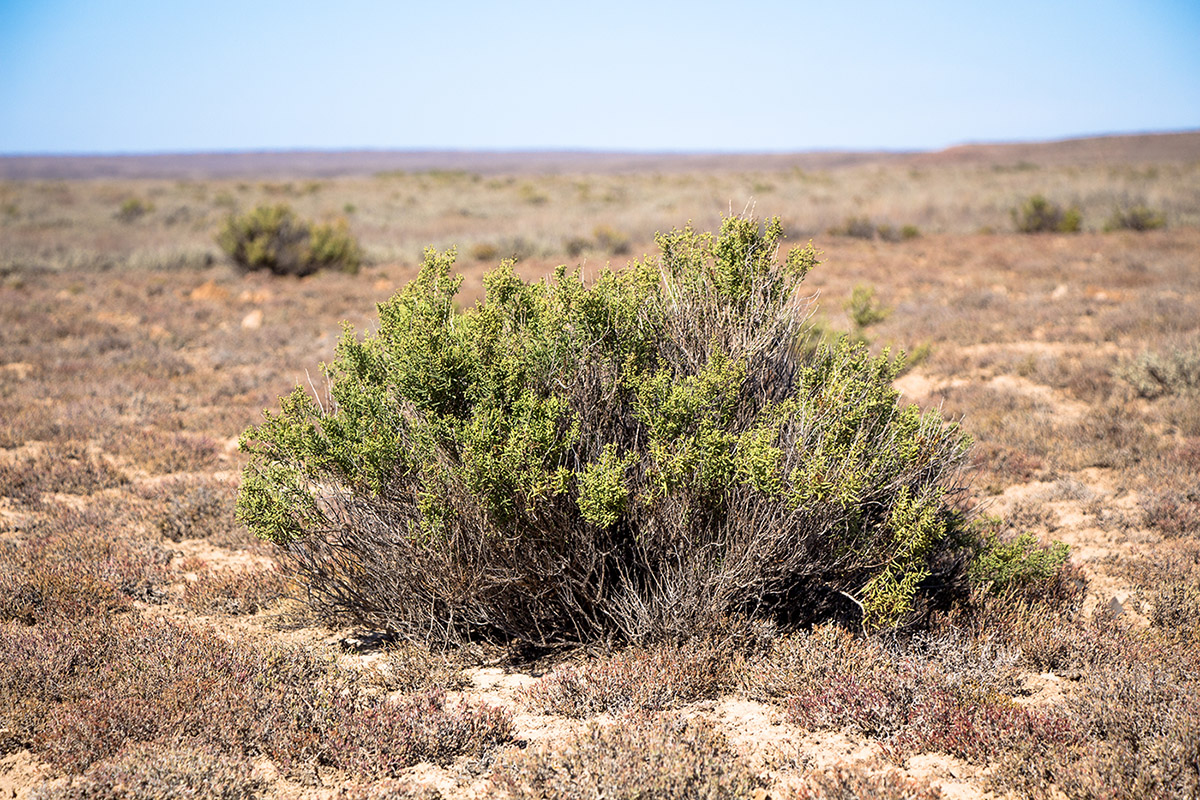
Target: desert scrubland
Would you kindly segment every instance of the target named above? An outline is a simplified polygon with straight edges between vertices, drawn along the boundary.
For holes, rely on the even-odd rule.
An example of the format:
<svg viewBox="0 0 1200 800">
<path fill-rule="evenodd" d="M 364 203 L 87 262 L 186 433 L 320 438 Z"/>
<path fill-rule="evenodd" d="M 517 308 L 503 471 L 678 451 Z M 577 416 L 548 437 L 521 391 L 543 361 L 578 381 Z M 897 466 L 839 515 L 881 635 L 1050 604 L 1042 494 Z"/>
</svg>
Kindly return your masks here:
<svg viewBox="0 0 1200 800">
<path fill-rule="evenodd" d="M 433 168 L 326 174 L 309 165 L 209 177 L 160 165 L 131 177 L 10 177 L 0 183 L 0 721 L 0 791 L 20 797 L 734 797 L 757 798 L 1196 797 L 1200 790 L 1200 134 L 835 158 L 685 163 L 667 156 L 600 166 L 585 159 L 474 164 L 464 153 Z M 820 257 L 803 284 L 812 341 L 852 336 L 873 353 L 907 351 L 909 359 L 894 382 L 903 403 L 936 410 L 974 438 L 957 503 L 976 530 L 1023 558 L 1068 544 L 1070 559 L 1018 580 L 968 586 L 892 626 L 866 627 L 844 612 L 790 626 L 777 620 L 736 620 L 690 637 L 604 638 L 554 647 L 488 638 L 441 648 L 322 613 L 272 544 L 253 537 L 234 512 L 247 456 L 237 438 L 298 385 L 321 397 L 321 363 L 332 361 L 344 320 L 361 333 L 379 328 L 377 307 L 418 275 L 424 248 L 456 248 L 462 309 L 483 299 L 483 275 L 509 257 L 527 281 L 579 266 L 584 282 L 658 251 L 655 235 L 690 225 L 710 232 L 734 215 L 780 219 L 788 247 L 812 242 Z M 216 242 L 229 215 L 280 202 L 311 221 L 343 221 L 362 246 L 362 268 L 294 278 L 237 269 Z M 1035 195 L 1079 214 L 1078 232 L 1018 233 L 1022 207 Z M 1165 224 L 1132 231 L 1113 215 L 1142 208 Z"/>
</svg>

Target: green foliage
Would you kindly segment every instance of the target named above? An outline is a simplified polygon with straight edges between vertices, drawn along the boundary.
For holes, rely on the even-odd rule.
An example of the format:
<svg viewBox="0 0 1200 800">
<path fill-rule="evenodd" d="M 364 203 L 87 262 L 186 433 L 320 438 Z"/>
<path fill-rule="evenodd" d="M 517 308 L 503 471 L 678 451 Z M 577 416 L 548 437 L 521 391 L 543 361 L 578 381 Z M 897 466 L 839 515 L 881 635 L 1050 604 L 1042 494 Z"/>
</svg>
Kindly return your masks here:
<svg viewBox="0 0 1200 800">
<path fill-rule="evenodd" d="M 1140 205 L 1132 207 L 1115 210 L 1104 225 L 1104 232 L 1110 232 L 1118 230 L 1145 231 L 1160 229 L 1166 226 L 1165 216 L 1162 212 Z"/>
<path fill-rule="evenodd" d="M 869 240 L 876 236 L 876 227 L 869 217 L 862 216 L 860 217 L 850 217 L 845 220 L 842 225 L 830 228 L 829 234 Z"/>
<path fill-rule="evenodd" d="M 564 250 L 569 257 L 575 258 L 581 255 L 592 247 L 592 242 L 585 237 L 577 236 L 572 236 L 564 241 Z"/>
<path fill-rule="evenodd" d="M 307 275 L 324 268 L 336 268 L 349 272 L 356 272 L 362 261 L 362 250 L 352 236 L 344 219 L 331 224 L 313 224 L 298 218 L 287 204 L 259 206 L 246 214 L 230 216 L 217 237 L 218 244 L 241 267 L 248 270 L 268 270 L 276 274 Z"/>
<path fill-rule="evenodd" d="M 597 246 L 611 255 L 623 255 L 630 253 L 631 243 L 629 237 L 620 231 L 608 225 L 600 225 L 595 228 L 593 233 Z"/>
<path fill-rule="evenodd" d="M 478 261 L 493 261 L 499 258 L 500 253 L 499 249 L 496 245 L 489 242 L 479 242 L 472 246 L 469 251 L 472 258 Z"/>
<path fill-rule="evenodd" d="M 842 236 L 867 240 L 878 238 L 887 242 L 907 241 L 920 236 L 920 230 L 916 225 L 906 224 L 898 228 L 888 223 L 875 224 L 868 216 L 850 216 L 840 225 L 831 227 L 828 231 L 831 235 Z"/>
<path fill-rule="evenodd" d="M 1057 576 L 1069 558 L 1069 546 L 1057 541 L 1044 547 L 1032 533 L 1024 533 L 1005 541 L 994 532 L 1001 522 L 995 519 L 984 519 L 976 526 L 986 531 L 976 544 L 977 552 L 970 566 L 968 575 L 973 583 L 991 594 L 1004 595 L 1020 591 L 1049 581 Z"/>
<path fill-rule="evenodd" d="M 904 359 L 872 355 L 850 340 L 805 351 L 800 284 L 817 259 L 810 244 L 778 259 L 782 225 L 733 217 L 714 235 L 687 228 L 658 236 L 661 256 L 602 271 L 590 286 L 563 266 L 541 283 L 525 283 L 506 262 L 484 279 L 486 299 L 464 313 L 453 304 L 462 279 L 451 274 L 455 253 L 427 250 L 419 277 L 379 307 L 379 332 L 361 337 L 347 329 L 326 372 L 329 398 L 319 404 L 299 387 L 241 441 L 250 456 L 239 499 L 239 516 L 254 533 L 279 544 L 321 608 L 415 637 L 525 639 L 545 643 L 617 636 L 632 640 L 687 634 L 737 615 L 767 615 L 799 621 L 824 615 L 831 596 L 855 595 L 872 626 L 888 626 L 905 618 L 960 519 L 951 501 L 970 440 L 934 413 L 900 407 L 892 382 Z"/>
<path fill-rule="evenodd" d="M 131 197 L 122 202 L 120 207 L 114 216 L 118 221 L 129 223 L 137 220 L 154 210 L 154 204 L 135 197 Z"/>
<path fill-rule="evenodd" d="M 1074 233 L 1080 231 L 1082 222 L 1081 213 L 1077 207 L 1071 207 L 1066 209 L 1046 199 L 1043 195 L 1038 194 L 1030 197 L 1018 208 L 1011 209 L 1011 214 L 1017 230 L 1022 233 Z"/>
<path fill-rule="evenodd" d="M 851 297 L 846 303 L 845 308 L 853 324 L 860 330 L 882 321 L 887 318 L 889 311 L 876 302 L 875 292 L 873 288 L 861 285 L 854 287 Z"/>
</svg>

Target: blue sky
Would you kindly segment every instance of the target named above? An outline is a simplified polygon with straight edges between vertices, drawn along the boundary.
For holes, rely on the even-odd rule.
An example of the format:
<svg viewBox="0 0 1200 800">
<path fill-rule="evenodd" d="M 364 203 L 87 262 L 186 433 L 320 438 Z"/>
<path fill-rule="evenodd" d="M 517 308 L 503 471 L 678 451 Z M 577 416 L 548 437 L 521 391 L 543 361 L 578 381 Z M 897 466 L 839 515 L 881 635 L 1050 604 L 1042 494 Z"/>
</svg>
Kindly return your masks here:
<svg viewBox="0 0 1200 800">
<path fill-rule="evenodd" d="M 811 149 L 934 148 L 970 141 L 1033 140 L 1091 134 L 1200 128 L 1200 3 L 1195 0 L 948 2 L 637 2 L 376 2 L 101 0 L 0 0 L 0 153 L 86 153 L 341 148 L 791 151 Z"/>
</svg>

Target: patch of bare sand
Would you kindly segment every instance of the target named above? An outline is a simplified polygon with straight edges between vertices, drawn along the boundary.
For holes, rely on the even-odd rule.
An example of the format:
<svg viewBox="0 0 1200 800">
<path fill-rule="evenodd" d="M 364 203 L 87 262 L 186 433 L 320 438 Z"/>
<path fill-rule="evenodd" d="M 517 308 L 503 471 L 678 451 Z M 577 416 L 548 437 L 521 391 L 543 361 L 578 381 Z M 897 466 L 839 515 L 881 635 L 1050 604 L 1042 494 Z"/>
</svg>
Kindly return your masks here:
<svg viewBox="0 0 1200 800">
<path fill-rule="evenodd" d="M 920 403 L 925 402 L 937 393 L 966 386 L 983 384 L 995 390 L 1021 396 L 1053 410 L 1056 419 L 1060 422 L 1073 422 L 1083 418 L 1090 411 L 1090 406 L 1066 396 L 1052 387 L 1037 383 L 1021 376 L 1004 373 L 997 375 L 988 375 L 986 371 L 950 377 L 937 376 L 914 370 L 896 379 L 893 385 L 905 399 Z"/>
<path fill-rule="evenodd" d="M 1020 677 L 1021 692 L 1013 696 L 1014 704 L 1034 707 L 1052 706 L 1062 704 L 1069 695 L 1067 679 L 1051 672 L 1044 673 L 1028 673 Z"/>
<path fill-rule="evenodd" d="M 808 732 L 784 723 L 782 708 L 732 695 L 712 704 L 711 721 L 724 733 L 731 745 L 770 785 L 770 797 L 787 796 L 805 786 L 806 776 L 814 772 L 827 773 L 846 766 L 862 768 L 870 772 L 899 772 L 908 777 L 929 781 L 951 800 L 973 800 L 994 796 L 978 787 L 987 774 L 985 769 L 943 754 L 930 753 L 912 757 L 899 769 L 885 760 L 883 750 L 879 743 L 846 731 Z"/>
<path fill-rule="evenodd" d="M 19 750 L 0 757 L 0 798 L 15 798 L 19 800 L 26 797 L 33 788 L 47 779 L 51 773 L 49 765 L 41 761 L 26 750 Z"/>
<path fill-rule="evenodd" d="M 1061 422 L 1075 421 L 1084 417 L 1091 408 L 1086 404 L 1066 397 L 1061 393 L 1048 386 L 1034 382 L 1026 378 L 1009 374 L 1000 374 L 986 381 L 990 387 L 1022 396 L 1033 401 L 1054 409 L 1056 419 Z"/>
<path fill-rule="evenodd" d="M 464 670 L 464 674 L 472 681 L 472 688 L 468 691 L 472 697 L 497 704 L 511 705 L 519 703 L 518 693 L 538 680 L 533 675 L 512 671 L 499 667 L 481 667 Z"/>
<path fill-rule="evenodd" d="M 1070 545 L 1072 557 L 1081 568 L 1088 583 L 1082 611 L 1086 615 L 1094 614 L 1097 610 L 1109 609 L 1125 615 L 1136 624 L 1148 624 L 1131 584 L 1112 569 L 1112 564 L 1132 556 L 1134 540 L 1130 530 L 1104 527 L 1098 524 L 1095 508 L 1111 508 L 1123 513 L 1131 513 L 1137 508 L 1138 498 L 1135 493 L 1121 493 L 1114 470 L 1088 468 L 1054 481 L 1038 481 L 1011 486 L 989 503 L 987 512 L 1004 516 L 1018 505 L 1040 505 L 1053 513 L 1054 525 L 1049 537 Z"/>
</svg>

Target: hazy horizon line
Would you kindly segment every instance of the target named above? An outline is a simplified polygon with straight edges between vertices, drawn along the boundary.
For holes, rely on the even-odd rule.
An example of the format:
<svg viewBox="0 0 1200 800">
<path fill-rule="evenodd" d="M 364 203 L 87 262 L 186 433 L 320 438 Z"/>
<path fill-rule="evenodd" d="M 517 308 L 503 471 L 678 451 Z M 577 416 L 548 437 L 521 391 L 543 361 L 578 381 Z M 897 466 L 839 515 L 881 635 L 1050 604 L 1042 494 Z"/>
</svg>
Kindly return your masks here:
<svg viewBox="0 0 1200 800">
<path fill-rule="evenodd" d="M 1051 144 L 1096 139 L 1200 133 L 1200 126 L 1176 129 L 1145 129 L 1074 134 L 1049 138 L 973 139 L 933 147 L 892 147 L 848 148 L 831 145 L 794 148 L 739 149 L 735 148 L 688 149 L 572 146 L 470 147 L 420 146 L 302 146 L 193 149 L 43 151 L 0 152 L 0 158 L 97 158 L 228 155 L 378 153 L 441 154 L 569 154 L 592 155 L 702 156 L 711 155 L 783 155 L 827 153 L 850 154 L 892 154 L 901 155 L 939 152 L 959 147 L 1031 144 Z"/>
</svg>

